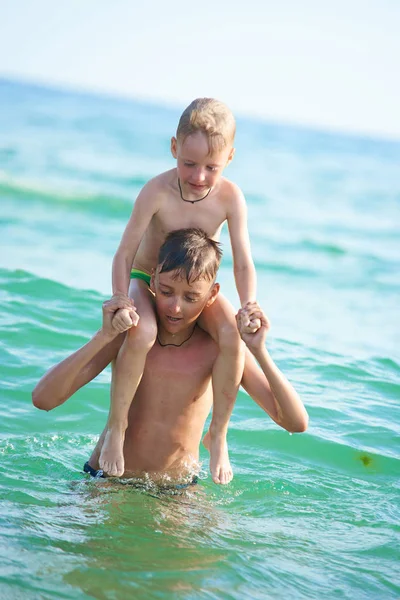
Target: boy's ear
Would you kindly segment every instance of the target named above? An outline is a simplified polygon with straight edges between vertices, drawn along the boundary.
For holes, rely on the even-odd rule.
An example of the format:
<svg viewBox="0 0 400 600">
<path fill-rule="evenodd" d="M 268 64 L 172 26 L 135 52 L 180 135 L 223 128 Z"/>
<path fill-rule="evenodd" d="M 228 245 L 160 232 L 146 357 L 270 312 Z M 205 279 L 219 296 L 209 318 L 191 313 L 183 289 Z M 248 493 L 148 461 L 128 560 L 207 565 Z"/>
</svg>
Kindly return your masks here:
<svg viewBox="0 0 400 600">
<path fill-rule="evenodd" d="M 155 295 L 155 273 L 154 268 L 152 271 L 150 283 L 150 289 Z"/>
<path fill-rule="evenodd" d="M 232 162 L 232 161 L 234 157 L 235 153 L 235 148 L 232 148 L 230 152 L 228 158 L 226 167 L 227 166 Z"/>
<path fill-rule="evenodd" d="M 171 140 L 171 151 L 172 155 L 176 160 L 177 156 L 177 139 L 174 137 L 172 137 Z"/>
<path fill-rule="evenodd" d="M 216 299 L 220 290 L 220 284 L 216 282 L 217 283 L 214 283 L 212 288 L 210 292 L 210 296 L 206 304 L 206 307 L 208 307 L 212 305 Z"/>
</svg>

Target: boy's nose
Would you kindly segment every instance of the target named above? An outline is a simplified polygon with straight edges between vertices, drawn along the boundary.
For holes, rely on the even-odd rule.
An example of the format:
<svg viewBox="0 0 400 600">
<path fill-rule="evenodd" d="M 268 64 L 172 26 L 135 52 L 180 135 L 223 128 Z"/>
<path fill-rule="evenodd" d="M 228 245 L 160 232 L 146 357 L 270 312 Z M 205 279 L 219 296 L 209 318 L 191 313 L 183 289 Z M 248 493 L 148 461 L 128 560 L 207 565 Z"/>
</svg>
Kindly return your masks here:
<svg viewBox="0 0 400 600">
<path fill-rule="evenodd" d="M 195 179 L 197 183 L 201 183 L 204 182 L 205 178 L 205 174 L 203 170 L 204 169 L 198 169 L 196 172 L 196 174 Z"/>
<path fill-rule="evenodd" d="M 178 299 L 174 299 L 171 304 L 171 311 L 176 314 L 180 313 L 181 309 L 179 300 Z"/>
</svg>

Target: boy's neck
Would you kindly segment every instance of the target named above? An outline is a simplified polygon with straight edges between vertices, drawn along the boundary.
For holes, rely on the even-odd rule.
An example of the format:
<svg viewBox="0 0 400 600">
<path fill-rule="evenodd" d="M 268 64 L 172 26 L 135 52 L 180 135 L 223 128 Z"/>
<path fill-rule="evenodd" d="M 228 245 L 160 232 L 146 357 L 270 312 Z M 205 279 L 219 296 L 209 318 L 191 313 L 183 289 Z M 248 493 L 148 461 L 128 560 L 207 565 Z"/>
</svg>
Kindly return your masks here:
<svg viewBox="0 0 400 600">
<path fill-rule="evenodd" d="M 157 341 L 159 345 L 163 347 L 165 346 L 178 347 L 182 346 L 191 339 L 198 323 L 194 323 L 189 327 L 185 329 L 174 334 L 172 334 L 164 329 L 160 324 L 159 326 L 157 336 Z"/>
</svg>

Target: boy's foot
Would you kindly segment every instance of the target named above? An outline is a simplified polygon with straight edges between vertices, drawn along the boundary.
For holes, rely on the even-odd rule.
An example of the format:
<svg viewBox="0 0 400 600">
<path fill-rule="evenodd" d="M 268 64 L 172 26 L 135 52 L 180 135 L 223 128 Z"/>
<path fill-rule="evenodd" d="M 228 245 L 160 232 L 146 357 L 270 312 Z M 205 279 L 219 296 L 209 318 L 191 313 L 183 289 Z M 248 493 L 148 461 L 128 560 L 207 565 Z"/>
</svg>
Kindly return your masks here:
<svg viewBox="0 0 400 600">
<path fill-rule="evenodd" d="M 233 472 L 230 464 L 227 444 L 225 439 L 222 437 L 212 439 L 209 430 L 203 438 L 203 444 L 210 453 L 210 470 L 213 481 L 218 484 L 228 484 L 233 478 Z"/>
<path fill-rule="evenodd" d="M 123 475 L 125 469 L 124 464 L 123 448 L 124 442 L 124 435 L 121 431 L 117 431 L 114 429 L 108 429 L 105 436 L 99 459 L 99 466 L 107 475 L 119 477 Z"/>
</svg>

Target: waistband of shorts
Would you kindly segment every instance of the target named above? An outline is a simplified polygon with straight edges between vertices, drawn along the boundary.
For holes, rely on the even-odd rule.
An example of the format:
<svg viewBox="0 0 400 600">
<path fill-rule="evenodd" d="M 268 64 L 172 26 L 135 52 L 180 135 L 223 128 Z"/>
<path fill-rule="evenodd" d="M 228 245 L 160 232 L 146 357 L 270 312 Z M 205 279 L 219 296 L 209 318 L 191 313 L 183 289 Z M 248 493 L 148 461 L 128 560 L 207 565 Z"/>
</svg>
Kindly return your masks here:
<svg viewBox="0 0 400 600">
<path fill-rule="evenodd" d="M 130 279 L 139 279 L 145 281 L 150 287 L 151 275 L 139 269 L 134 269 L 134 267 L 131 271 L 130 275 Z"/>
<path fill-rule="evenodd" d="M 97 479 L 100 478 L 106 478 L 102 469 L 97 469 L 97 470 L 90 466 L 88 461 L 84 463 L 83 471 L 88 474 L 92 477 Z M 165 486 L 176 490 L 186 489 L 199 483 L 199 477 L 195 474 L 190 482 L 179 484 L 173 484 L 170 486 Z"/>
<path fill-rule="evenodd" d="M 97 470 L 91 467 L 88 461 L 84 464 L 83 470 L 84 472 L 89 474 L 90 475 L 94 478 L 105 478 L 104 473 L 102 469 Z"/>
</svg>

